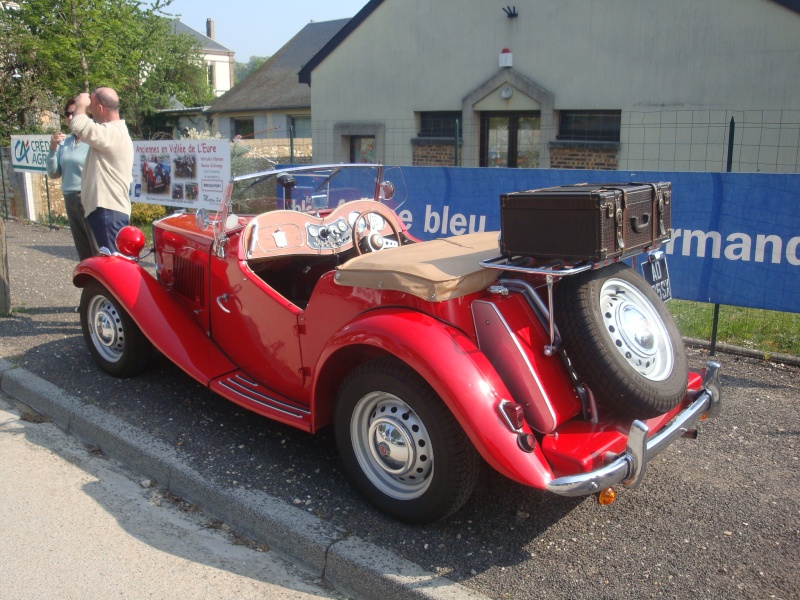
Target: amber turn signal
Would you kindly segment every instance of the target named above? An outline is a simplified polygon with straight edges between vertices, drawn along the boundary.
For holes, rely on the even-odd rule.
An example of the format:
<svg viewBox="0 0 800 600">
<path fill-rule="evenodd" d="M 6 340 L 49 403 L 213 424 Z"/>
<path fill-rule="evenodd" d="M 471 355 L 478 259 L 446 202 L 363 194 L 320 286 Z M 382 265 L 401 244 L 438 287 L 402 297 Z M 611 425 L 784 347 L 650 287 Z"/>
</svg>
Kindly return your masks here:
<svg viewBox="0 0 800 600">
<path fill-rule="evenodd" d="M 616 493 L 613 488 L 609 487 L 599 492 L 597 496 L 599 504 L 604 505 L 610 505 L 615 501 L 616 497 Z"/>
</svg>

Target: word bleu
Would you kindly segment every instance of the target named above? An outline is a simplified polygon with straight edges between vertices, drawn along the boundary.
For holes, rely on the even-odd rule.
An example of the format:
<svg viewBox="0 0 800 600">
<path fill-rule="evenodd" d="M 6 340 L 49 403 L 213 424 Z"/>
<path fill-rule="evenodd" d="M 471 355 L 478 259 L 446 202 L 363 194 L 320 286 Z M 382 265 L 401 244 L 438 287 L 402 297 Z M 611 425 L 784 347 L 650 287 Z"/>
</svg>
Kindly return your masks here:
<svg viewBox="0 0 800 600">
<path fill-rule="evenodd" d="M 423 232 L 444 235 L 460 235 L 485 231 L 486 215 L 467 215 L 460 213 L 450 214 L 450 206 L 444 205 L 441 214 L 433 210 L 431 205 L 426 205 L 423 227 Z M 413 223 L 413 215 L 409 210 L 400 211 L 399 215 L 410 231 Z"/>
</svg>

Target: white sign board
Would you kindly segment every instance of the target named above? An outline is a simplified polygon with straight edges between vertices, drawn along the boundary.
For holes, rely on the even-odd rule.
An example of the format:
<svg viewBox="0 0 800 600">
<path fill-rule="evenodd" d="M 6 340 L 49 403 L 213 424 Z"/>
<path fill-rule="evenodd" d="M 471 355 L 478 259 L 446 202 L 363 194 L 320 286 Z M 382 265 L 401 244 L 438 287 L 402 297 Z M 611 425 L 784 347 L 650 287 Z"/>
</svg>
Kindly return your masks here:
<svg viewBox="0 0 800 600">
<path fill-rule="evenodd" d="M 135 202 L 192 208 L 218 209 L 226 186 L 231 177 L 230 140 L 196 140 L 144 141 L 134 142 L 133 180 L 130 192 L 130 201 Z"/>
<path fill-rule="evenodd" d="M 23 172 L 33 172 L 46 173 L 46 159 L 49 149 L 51 135 L 11 135 L 11 164 L 14 171 Z"/>
</svg>

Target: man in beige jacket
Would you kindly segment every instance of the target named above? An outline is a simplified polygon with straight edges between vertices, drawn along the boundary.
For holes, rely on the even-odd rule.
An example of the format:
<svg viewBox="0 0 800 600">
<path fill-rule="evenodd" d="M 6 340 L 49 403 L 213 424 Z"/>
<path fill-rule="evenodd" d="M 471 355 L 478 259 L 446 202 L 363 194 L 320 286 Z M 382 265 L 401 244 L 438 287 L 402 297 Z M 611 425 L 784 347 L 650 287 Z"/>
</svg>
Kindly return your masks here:
<svg viewBox="0 0 800 600">
<path fill-rule="evenodd" d="M 112 89 L 107 87 L 99 87 L 90 94 L 82 93 L 75 98 L 75 112 L 70 125 L 72 132 L 90 147 L 83 170 L 81 185 L 81 197 L 87 220 L 100 249 L 106 248 L 109 252 L 116 252 L 116 234 L 129 223 L 131 208 L 129 196 L 133 166 L 133 145 L 125 121 L 120 119 L 118 94 Z"/>
</svg>

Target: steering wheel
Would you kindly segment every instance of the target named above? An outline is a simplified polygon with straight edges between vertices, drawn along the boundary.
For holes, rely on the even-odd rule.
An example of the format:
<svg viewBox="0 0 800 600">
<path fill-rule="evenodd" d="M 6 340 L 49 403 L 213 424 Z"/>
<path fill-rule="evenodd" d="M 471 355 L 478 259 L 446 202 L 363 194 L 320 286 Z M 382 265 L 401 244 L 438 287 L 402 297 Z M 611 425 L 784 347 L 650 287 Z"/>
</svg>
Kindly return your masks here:
<svg viewBox="0 0 800 600">
<path fill-rule="evenodd" d="M 369 209 L 360 213 L 357 218 L 353 221 L 352 228 L 352 234 L 353 244 L 359 256 L 363 253 L 360 246 L 362 238 L 366 239 L 366 244 L 370 251 L 375 251 L 387 248 L 385 244 L 386 238 L 378 231 L 373 231 L 369 220 L 365 217 L 370 214 L 375 214 L 379 216 L 389 225 L 396 240 L 396 246 L 394 244 L 388 247 L 398 247 L 401 245 L 401 239 L 397 229 L 394 224 L 392 219 L 388 218 L 377 210 L 373 209 Z M 363 232 L 358 232 L 358 223 L 362 218 L 365 219 L 366 226 Z"/>
</svg>

